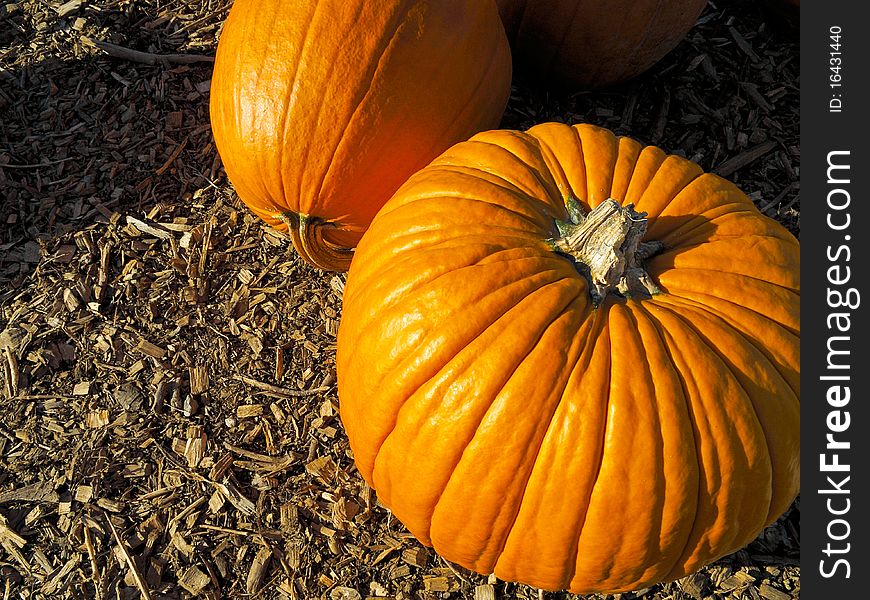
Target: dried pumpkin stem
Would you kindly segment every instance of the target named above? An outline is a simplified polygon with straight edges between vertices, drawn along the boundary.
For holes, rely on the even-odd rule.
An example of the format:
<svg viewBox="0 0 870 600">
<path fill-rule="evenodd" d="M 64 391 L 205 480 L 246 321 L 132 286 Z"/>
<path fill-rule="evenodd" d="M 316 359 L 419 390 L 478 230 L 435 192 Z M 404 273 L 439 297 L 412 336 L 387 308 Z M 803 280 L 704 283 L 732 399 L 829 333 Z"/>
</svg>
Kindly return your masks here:
<svg viewBox="0 0 870 600">
<path fill-rule="evenodd" d="M 597 307 L 610 292 L 625 297 L 649 297 L 661 291 L 643 267 L 643 260 L 663 249 L 661 242 L 642 242 L 647 226 L 646 213 L 635 211 L 632 204 L 622 206 L 612 198 L 597 206 L 584 216 L 578 202 L 569 199 L 568 210 L 570 221 L 556 222 L 561 237 L 553 241 L 554 250 L 573 258 L 589 283 L 589 290 L 593 305 Z"/>
<path fill-rule="evenodd" d="M 323 229 L 336 226 L 317 217 L 289 212 L 285 212 L 279 217 L 282 222 L 286 223 L 295 248 L 302 258 L 320 269 L 328 271 L 348 271 L 353 255 L 353 249 L 337 246 L 325 240 L 323 236 Z"/>
</svg>

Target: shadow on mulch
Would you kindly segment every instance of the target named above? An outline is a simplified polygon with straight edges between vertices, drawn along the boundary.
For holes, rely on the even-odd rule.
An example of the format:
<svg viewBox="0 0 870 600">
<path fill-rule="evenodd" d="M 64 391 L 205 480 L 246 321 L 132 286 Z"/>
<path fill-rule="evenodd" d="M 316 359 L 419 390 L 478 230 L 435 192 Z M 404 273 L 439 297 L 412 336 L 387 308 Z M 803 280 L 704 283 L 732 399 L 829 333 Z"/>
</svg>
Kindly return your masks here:
<svg viewBox="0 0 870 600">
<path fill-rule="evenodd" d="M 88 39 L 123 41 L 126 46 L 160 54 L 167 41 L 148 27 L 161 19 L 137 8 L 74 11 L 61 20 L 52 12 L 45 16 L 26 4 L 0 7 L 2 39 L 0 46 L 0 264 L 0 286 L 18 287 L 39 260 L 41 242 L 93 222 L 96 217 L 109 218 L 114 211 L 143 211 L 160 202 L 190 202 L 192 192 L 216 181 L 220 164 L 212 141 L 208 116 L 209 64 L 153 66 L 119 60 L 100 53 Z M 201 53 L 213 55 L 215 25 L 211 28 L 212 44 Z M 108 32 L 132 32 L 126 40 Z"/>
</svg>

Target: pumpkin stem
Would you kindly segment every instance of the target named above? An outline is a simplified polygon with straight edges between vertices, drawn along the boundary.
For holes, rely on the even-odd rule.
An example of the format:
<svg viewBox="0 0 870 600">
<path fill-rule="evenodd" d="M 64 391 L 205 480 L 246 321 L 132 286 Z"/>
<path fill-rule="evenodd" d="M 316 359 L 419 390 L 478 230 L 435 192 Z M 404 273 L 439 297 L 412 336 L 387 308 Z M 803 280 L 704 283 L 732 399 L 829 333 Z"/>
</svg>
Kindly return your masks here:
<svg viewBox="0 0 870 600">
<path fill-rule="evenodd" d="M 336 226 L 318 217 L 312 217 L 308 215 L 285 212 L 279 216 L 280 220 L 287 224 L 295 249 L 303 259 L 318 268 L 328 271 L 348 271 L 353 255 L 353 249 L 337 246 L 325 240 L 323 236 L 323 229 Z"/>
<path fill-rule="evenodd" d="M 643 261 L 661 250 L 664 246 L 658 241 L 642 242 L 647 226 L 646 213 L 635 211 L 632 203 L 621 207 L 613 198 L 603 202 L 584 216 L 577 200 L 569 199 L 568 204 L 569 221 L 557 221 L 556 226 L 561 236 L 551 242 L 554 250 L 574 259 L 580 271 L 589 283 L 589 291 L 594 307 L 599 306 L 609 292 L 625 297 L 648 297 L 662 292 L 643 267 Z"/>
</svg>

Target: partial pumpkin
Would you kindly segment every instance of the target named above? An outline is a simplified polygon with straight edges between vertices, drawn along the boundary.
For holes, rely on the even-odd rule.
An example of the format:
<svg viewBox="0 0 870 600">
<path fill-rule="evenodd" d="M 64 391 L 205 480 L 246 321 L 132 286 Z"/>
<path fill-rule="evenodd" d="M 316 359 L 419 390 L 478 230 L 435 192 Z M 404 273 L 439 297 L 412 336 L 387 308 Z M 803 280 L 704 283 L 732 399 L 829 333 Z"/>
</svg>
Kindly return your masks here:
<svg viewBox="0 0 870 600">
<path fill-rule="evenodd" d="M 789 232 L 761 213 L 736 186 L 684 159 L 588 125 L 543 124 L 524 132 L 491 130 L 455 146 L 412 177 L 381 210 L 358 246 L 345 288 L 337 354 L 340 412 L 360 473 L 411 532 L 445 558 L 473 570 L 551 590 L 566 588 L 576 593 L 626 591 L 681 577 L 747 544 L 789 507 L 799 489 L 799 244 Z"/>
<path fill-rule="evenodd" d="M 556 83 L 571 89 L 601 88 L 627 80 L 645 71 L 669 52 L 685 37 L 706 4 L 706 0 L 496 0 L 512 46 L 517 74 L 536 80 Z"/>
<path fill-rule="evenodd" d="M 211 87 L 210 113 L 215 142 L 229 178 L 243 202 L 268 223 L 291 234 L 297 251 L 311 264 L 329 270 L 346 270 L 354 247 L 379 208 L 408 177 L 454 143 L 498 124 L 508 99 L 511 71 L 509 49 L 495 6 L 491 1 L 433 0 L 367 2 L 363 0 L 235 0 L 219 41 Z"/>
</svg>

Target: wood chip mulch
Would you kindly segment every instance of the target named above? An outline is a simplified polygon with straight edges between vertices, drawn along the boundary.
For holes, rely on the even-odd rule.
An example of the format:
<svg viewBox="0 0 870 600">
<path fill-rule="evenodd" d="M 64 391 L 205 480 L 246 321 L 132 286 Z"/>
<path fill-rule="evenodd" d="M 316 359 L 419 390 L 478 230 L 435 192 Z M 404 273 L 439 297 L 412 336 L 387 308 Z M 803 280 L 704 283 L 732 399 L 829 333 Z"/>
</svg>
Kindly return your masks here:
<svg viewBox="0 0 870 600">
<path fill-rule="evenodd" d="M 334 357 L 344 277 L 320 272 L 299 261 L 287 239 L 264 226 L 242 206 L 227 182 L 211 138 L 207 112 L 211 62 L 229 0 L 8 1 L 0 7 L 0 599 L 257 598 L 355 600 L 366 598 L 573 598 L 472 574 L 441 559 L 413 539 L 358 476 L 338 416 Z M 546 120 L 593 122 L 686 156 L 738 183 L 763 211 L 799 234 L 799 56 L 796 37 L 773 24 L 754 2 L 711 2 L 687 40 L 648 73 L 615 89 L 569 95 L 516 85 L 502 126 L 522 129 Z M 604 598 L 736 598 L 776 600 L 799 597 L 799 508 L 799 503 L 748 547 L 678 582 Z"/>
</svg>

